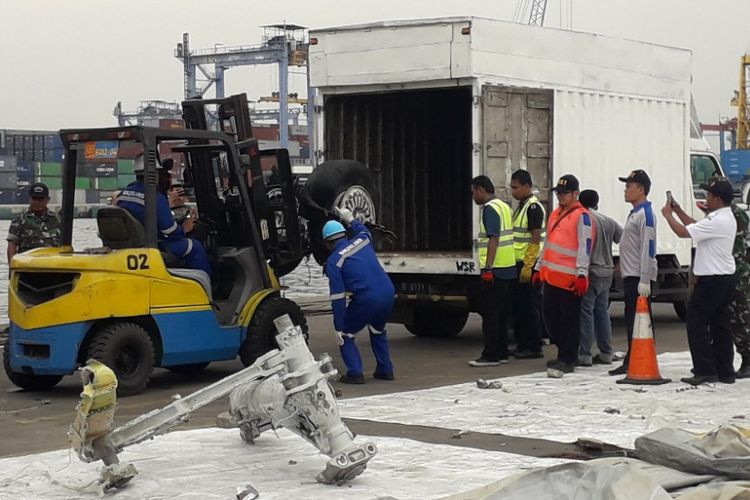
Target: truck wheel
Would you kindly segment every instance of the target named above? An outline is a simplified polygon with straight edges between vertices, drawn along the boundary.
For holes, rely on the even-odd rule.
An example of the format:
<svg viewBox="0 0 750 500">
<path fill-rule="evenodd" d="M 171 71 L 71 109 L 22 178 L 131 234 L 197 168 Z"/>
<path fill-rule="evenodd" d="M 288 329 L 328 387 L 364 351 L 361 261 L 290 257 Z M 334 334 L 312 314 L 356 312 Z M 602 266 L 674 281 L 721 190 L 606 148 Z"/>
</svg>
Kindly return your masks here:
<svg viewBox="0 0 750 500">
<path fill-rule="evenodd" d="M 330 211 L 334 206 L 341 208 L 348 208 L 360 222 L 376 222 L 376 201 L 374 197 L 374 186 L 369 169 L 361 163 L 351 160 L 333 160 L 324 162 L 314 169 L 307 182 L 305 188 L 311 199 L 321 207 Z M 321 230 L 327 219 L 321 217 L 315 217 L 309 221 L 308 230 L 313 255 L 318 263 L 322 265 L 329 253 L 322 239 Z"/>
<path fill-rule="evenodd" d="M 676 301 L 678 302 L 673 302 L 673 306 L 676 313 L 680 320 L 686 321 L 687 315 L 687 305 L 685 301 Z"/>
<path fill-rule="evenodd" d="M 307 339 L 308 328 L 306 319 L 300 307 L 292 300 L 276 296 L 265 298 L 256 309 L 249 324 L 246 338 L 239 349 L 240 358 L 244 366 L 251 366 L 257 358 L 278 347 L 275 339 L 277 332 L 273 320 L 288 313 L 294 325 L 300 326 Z"/>
<path fill-rule="evenodd" d="M 152 341 L 146 330 L 138 324 L 130 322 L 113 323 L 96 333 L 90 343 L 87 353 L 87 359 L 95 359 L 103 363 L 113 370 L 117 378 L 118 383 L 117 394 L 121 396 L 128 396 L 137 394 L 143 391 L 148 383 L 154 367 L 154 350 Z"/>
<path fill-rule="evenodd" d="M 15 385 L 26 390 L 44 390 L 51 389 L 60 382 L 63 377 L 56 375 L 38 375 L 15 372 L 11 371 L 10 360 L 10 343 L 8 338 L 3 343 L 3 366 L 6 374 L 11 382 Z"/>
<path fill-rule="evenodd" d="M 414 309 L 414 323 L 404 324 L 409 332 L 417 336 L 434 337 L 452 337 L 458 335 L 463 329 L 468 319 L 469 311 L 443 311 L 433 308 L 418 308 Z"/>
<path fill-rule="evenodd" d="M 210 363 L 208 361 L 203 363 L 197 363 L 181 365 L 169 366 L 164 368 L 170 371 L 176 373 L 191 375 L 197 374 L 203 371 Z"/>
</svg>

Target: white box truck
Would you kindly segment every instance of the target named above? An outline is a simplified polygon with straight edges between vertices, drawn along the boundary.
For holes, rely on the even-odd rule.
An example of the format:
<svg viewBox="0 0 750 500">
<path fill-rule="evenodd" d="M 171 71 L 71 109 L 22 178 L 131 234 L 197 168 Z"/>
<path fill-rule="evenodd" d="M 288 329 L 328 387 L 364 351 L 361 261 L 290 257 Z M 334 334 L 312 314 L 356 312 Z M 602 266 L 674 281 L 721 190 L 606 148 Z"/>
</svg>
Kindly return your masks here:
<svg viewBox="0 0 750 500">
<path fill-rule="evenodd" d="M 583 187 L 599 191 L 601 211 L 624 223 L 631 208 L 623 199 L 624 186 L 617 178 L 642 167 L 650 174 L 653 183 L 650 197 L 658 213 L 668 189 L 686 207 L 695 208 L 695 184 L 722 171 L 710 151 L 698 151 L 691 160 L 691 51 L 579 32 L 542 28 L 477 17 L 465 17 L 375 23 L 310 31 L 310 83 L 316 90 L 315 140 L 317 161 L 355 159 L 368 167 L 374 179 L 374 206 L 378 221 L 398 234 L 396 242 L 381 242 L 378 256 L 397 289 L 397 305 L 393 319 L 418 335 L 453 336 L 462 329 L 470 312 L 477 310 L 478 267 L 475 242 L 480 214 L 470 196 L 470 180 L 481 173 L 492 177 L 500 198 L 510 202 L 510 173 L 519 168 L 530 170 L 540 197 L 551 211 L 554 201 L 550 190 L 560 175 L 571 173 L 578 177 Z M 683 315 L 692 253 L 690 240 L 677 238 L 658 215 L 658 246 L 659 278 L 654 300 L 674 303 L 677 313 Z"/>
</svg>

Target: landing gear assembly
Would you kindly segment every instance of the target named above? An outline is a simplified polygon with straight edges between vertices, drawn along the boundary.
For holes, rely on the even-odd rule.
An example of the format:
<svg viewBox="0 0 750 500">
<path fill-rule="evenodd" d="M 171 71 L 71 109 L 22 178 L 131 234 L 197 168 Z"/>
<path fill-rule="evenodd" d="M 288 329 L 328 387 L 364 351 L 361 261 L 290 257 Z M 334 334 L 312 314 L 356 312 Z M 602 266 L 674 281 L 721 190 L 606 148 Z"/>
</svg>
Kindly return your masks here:
<svg viewBox="0 0 750 500">
<path fill-rule="evenodd" d="M 328 380 L 338 374 L 326 353 L 317 362 L 307 346 L 302 330 L 293 324 L 289 316 L 285 314 L 274 321 L 279 334 L 275 337 L 279 348 L 260 357 L 249 367 L 161 408 L 140 416 L 112 431 L 115 410 L 117 381 L 111 369 L 94 359 L 82 370 L 83 388 L 76 418 L 69 432 L 71 444 L 83 462 L 102 461 L 105 465 L 99 480 L 104 491 L 124 487 L 138 472 L 132 464 L 121 464 L 117 455 L 123 449 L 167 432 L 173 427 L 188 420 L 190 413 L 226 395 L 230 396 L 230 414 L 232 423 L 239 428 L 242 439 L 251 444 L 263 431 L 283 427 L 300 436 L 330 458 L 325 469 L 316 476 L 317 481 L 326 484 L 335 484 L 350 480 L 363 472 L 369 462 L 378 452 L 373 442 L 355 443 L 353 434 L 340 418 L 336 400 Z"/>
</svg>

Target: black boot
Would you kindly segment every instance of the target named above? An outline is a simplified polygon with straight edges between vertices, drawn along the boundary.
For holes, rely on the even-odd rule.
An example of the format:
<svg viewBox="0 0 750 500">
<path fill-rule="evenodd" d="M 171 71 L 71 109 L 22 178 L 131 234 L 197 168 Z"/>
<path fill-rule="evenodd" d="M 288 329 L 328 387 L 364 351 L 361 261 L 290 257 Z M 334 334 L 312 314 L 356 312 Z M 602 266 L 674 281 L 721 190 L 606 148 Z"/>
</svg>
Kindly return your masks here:
<svg viewBox="0 0 750 500">
<path fill-rule="evenodd" d="M 742 363 L 740 369 L 736 373 L 736 378 L 750 378 L 750 355 L 742 355 Z"/>
</svg>

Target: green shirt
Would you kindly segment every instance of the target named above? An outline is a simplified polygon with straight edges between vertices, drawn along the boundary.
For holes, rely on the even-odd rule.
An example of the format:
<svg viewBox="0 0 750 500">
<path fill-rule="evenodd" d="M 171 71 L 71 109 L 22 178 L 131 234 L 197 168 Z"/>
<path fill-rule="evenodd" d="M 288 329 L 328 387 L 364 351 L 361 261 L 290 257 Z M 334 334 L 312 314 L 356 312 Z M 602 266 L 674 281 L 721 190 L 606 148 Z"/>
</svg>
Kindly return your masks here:
<svg viewBox="0 0 750 500">
<path fill-rule="evenodd" d="M 15 216 L 11 223 L 7 240 L 17 242 L 19 253 L 32 249 L 42 247 L 56 247 L 61 246 L 61 221 L 58 214 L 49 210 L 44 214 L 39 216 L 28 210 Z"/>
</svg>

